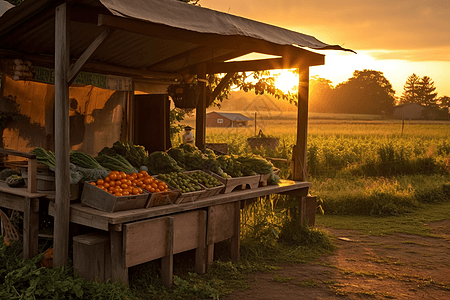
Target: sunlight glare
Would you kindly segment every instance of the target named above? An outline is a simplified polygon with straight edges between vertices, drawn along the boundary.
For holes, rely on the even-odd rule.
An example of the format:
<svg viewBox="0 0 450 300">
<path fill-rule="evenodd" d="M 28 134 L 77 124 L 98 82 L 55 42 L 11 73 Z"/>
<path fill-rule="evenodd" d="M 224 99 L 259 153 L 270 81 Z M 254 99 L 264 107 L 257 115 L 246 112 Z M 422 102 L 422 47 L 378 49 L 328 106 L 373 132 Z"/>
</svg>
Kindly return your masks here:
<svg viewBox="0 0 450 300">
<path fill-rule="evenodd" d="M 297 93 L 298 85 L 298 75 L 293 72 L 293 70 L 285 69 L 283 70 L 276 70 L 272 71 L 272 73 L 275 77 L 275 86 L 279 89 L 285 93 Z"/>
</svg>

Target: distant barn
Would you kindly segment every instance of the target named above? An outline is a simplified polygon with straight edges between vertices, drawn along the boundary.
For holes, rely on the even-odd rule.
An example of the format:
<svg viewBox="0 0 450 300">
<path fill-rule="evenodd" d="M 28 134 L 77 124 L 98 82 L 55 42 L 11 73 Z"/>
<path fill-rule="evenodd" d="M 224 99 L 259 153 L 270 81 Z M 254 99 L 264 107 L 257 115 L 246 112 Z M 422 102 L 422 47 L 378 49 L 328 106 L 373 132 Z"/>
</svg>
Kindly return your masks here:
<svg viewBox="0 0 450 300">
<path fill-rule="evenodd" d="M 400 105 L 394 107 L 393 114 L 394 118 L 400 119 L 419 120 L 417 119 L 430 120 L 445 120 L 449 119 L 449 115 L 447 111 L 436 107 L 427 107 L 420 104 L 414 103 L 409 103 Z"/>
<path fill-rule="evenodd" d="M 422 119 L 422 114 L 425 107 L 417 103 L 405 103 L 407 104 L 403 104 L 395 106 L 393 111 L 393 115 L 395 118 L 404 119 Z"/>
<path fill-rule="evenodd" d="M 248 126 L 248 121 L 252 119 L 239 113 L 230 113 L 216 112 L 214 111 L 206 114 L 206 126 L 209 127 L 244 127 Z"/>
</svg>

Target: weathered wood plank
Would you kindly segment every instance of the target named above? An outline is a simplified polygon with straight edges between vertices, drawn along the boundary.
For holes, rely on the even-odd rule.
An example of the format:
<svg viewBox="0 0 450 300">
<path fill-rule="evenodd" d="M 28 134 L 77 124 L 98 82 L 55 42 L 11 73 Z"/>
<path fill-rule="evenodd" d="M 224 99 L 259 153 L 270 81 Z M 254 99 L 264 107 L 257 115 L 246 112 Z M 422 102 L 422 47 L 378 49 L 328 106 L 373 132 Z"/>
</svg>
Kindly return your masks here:
<svg viewBox="0 0 450 300">
<path fill-rule="evenodd" d="M 226 204 L 216 205 L 209 208 L 208 212 L 207 239 L 207 243 L 208 245 L 216 243 L 225 240 L 234 236 L 235 232 L 235 225 L 236 203 L 228 203 Z M 240 209 L 240 202 L 235 202 L 238 203 Z"/>
<path fill-rule="evenodd" d="M 292 170 L 294 180 L 302 181 L 306 181 L 307 177 L 306 153 L 307 145 L 307 135 L 308 113 L 308 104 L 309 82 L 309 66 L 305 66 L 300 68 L 299 69 L 298 103 L 297 130 L 297 142 L 293 150 L 293 163 Z"/>
<path fill-rule="evenodd" d="M 35 158 L 29 158 L 28 161 L 28 182 L 27 184 L 29 193 L 35 193 L 37 189 L 37 159 Z"/>
<path fill-rule="evenodd" d="M 70 85 L 76 78 L 76 77 L 81 70 L 84 65 L 90 57 L 95 51 L 95 50 L 115 31 L 108 28 L 107 28 L 102 31 L 102 32 L 89 46 L 76 62 L 70 68 L 68 72 L 67 78 L 68 82 L 66 82 Z"/>
<path fill-rule="evenodd" d="M 201 229 L 201 215 L 206 212 L 197 210 L 194 211 L 172 215 L 174 222 L 174 237 L 173 250 L 174 254 L 180 253 L 189 250 L 198 248 L 199 244 L 199 237 Z M 205 224 L 202 225 L 205 226 Z"/>
<path fill-rule="evenodd" d="M 161 258 L 167 255 L 167 231 L 169 230 L 167 221 L 167 217 L 141 221 L 123 225 L 124 246 L 125 256 L 125 266 L 129 267 L 146 262 Z"/>
<path fill-rule="evenodd" d="M 54 226 L 54 249 L 53 266 L 64 266 L 67 262 L 68 258 L 69 236 L 70 194 L 70 181 L 69 154 L 70 150 L 69 131 L 69 86 L 67 83 L 67 76 L 69 65 L 70 55 L 69 46 L 68 13 L 67 4 L 65 3 L 56 7 L 55 16 L 55 162 L 55 183 L 56 187 L 55 198 L 56 210 Z"/>
<path fill-rule="evenodd" d="M 118 280 L 125 284 L 128 284 L 128 268 L 125 264 L 124 243 L 122 232 L 110 230 L 111 260 L 112 261 L 111 266 L 111 277 L 112 281 Z"/>
<path fill-rule="evenodd" d="M 241 204 L 240 201 L 238 201 L 234 203 L 234 208 L 233 235 L 231 238 L 231 259 L 235 261 L 238 261 L 240 256 L 240 208 Z"/>
<path fill-rule="evenodd" d="M 166 229 L 167 227 L 166 234 L 166 254 L 161 260 L 161 280 L 163 284 L 166 288 L 171 288 L 173 281 L 173 257 L 174 251 L 173 253 L 174 246 L 173 248 L 174 238 L 174 218 L 170 217 L 166 217 Z"/>
<path fill-rule="evenodd" d="M 15 150 L 3 148 L 0 148 L 0 153 L 1 153 L 13 156 L 23 157 L 29 159 L 36 159 L 36 155 L 35 155 L 31 153 L 23 152 Z"/>
<path fill-rule="evenodd" d="M 199 81 L 199 86 L 201 89 L 201 96 L 196 108 L 196 117 L 195 140 L 195 145 L 200 149 L 204 149 L 205 145 L 206 137 L 206 105 L 208 101 L 206 94 L 206 82 Z M 197 77 L 200 79 L 206 79 L 206 64 L 199 64 L 197 71 Z"/>
<path fill-rule="evenodd" d="M 39 206 L 39 199 L 35 198 L 33 199 L 25 198 L 23 225 L 23 257 L 26 259 L 32 258 L 38 254 L 38 240 L 39 218 L 39 210 L 35 208 Z"/>
<path fill-rule="evenodd" d="M 203 210 L 201 210 L 200 212 L 199 210 L 198 227 L 198 247 L 196 250 L 195 267 L 195 271 L 200 274 L 204 274 L 206 271 L 206 248 L 207 216 L 207 211 Z"/>
</svg>

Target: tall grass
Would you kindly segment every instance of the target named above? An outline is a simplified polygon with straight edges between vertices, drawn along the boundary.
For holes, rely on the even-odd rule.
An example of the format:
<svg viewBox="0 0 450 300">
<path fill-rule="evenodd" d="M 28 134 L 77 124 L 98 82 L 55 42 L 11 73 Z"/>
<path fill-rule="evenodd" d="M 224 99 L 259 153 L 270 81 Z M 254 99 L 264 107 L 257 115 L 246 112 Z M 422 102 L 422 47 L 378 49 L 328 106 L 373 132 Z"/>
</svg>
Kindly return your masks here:
<svg viewBox="0 0 450 300">
<path fill-rule="evenodd" d="M 450 123 L 434 124 L 408 123 L 403 129 L 400 123 L 388 123 L 379 121 L 378 123 L 345 122 L 325 123 L 310 123 L 308 130 L 308 146 L 307 151 L 308 181 L 312 182 L 311 194 L 319 196 L 326 214 L 373 215 L 396 215 L 414 210 L 426 203 L 434 203 L 448 200 L 450 195 L 444 192 L 446 184 L 450 181 Z M 291 160 L 293 146 L 296 142 L 296 125 L 294 121 L 276 120 L 272 123 L 265 121 L 264 134 L 279 137 L 281 146 L 274 150 L 265 148 L 251 149 L 247 144 L 246 139 L 254 134 L 254 128 L 207 128 L 207 142 L 228 143 L 229 152 L 238 155 L 251 152 L 265 157 L 286 159 L 288 162 L 273 162 L 275 166 L 281 169 L 281 177 L 289 179 L 291 175 L 289 160 Z"/>
</svg>

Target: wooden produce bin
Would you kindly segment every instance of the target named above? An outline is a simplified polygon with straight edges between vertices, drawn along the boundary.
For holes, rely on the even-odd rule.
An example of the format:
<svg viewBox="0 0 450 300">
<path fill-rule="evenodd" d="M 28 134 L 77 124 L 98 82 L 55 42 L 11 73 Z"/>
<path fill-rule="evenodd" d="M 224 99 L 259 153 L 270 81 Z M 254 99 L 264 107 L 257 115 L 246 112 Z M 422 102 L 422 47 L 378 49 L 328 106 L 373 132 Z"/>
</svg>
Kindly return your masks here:
<svg viewBox="0 0 450 300">
<path fill-rule="evenodd" d="M 261 175 L 248 176 L 232 178 L 223 178 L 223 177 L 212 172 L 209 173 L 214 176 L 225 185 L 225 187 L 221 192 L 225 194 L 228 193 L 232 192 L 233 190 L 237 188 L 241 190 L 246 189 L 248 185 L 250 189 L 258 188 L 261 179 Z"/>
<path fill-rule="evenodd" d="M 51 171 L 49 167 L 43 164 L 38 163 L 36 173 L 36 189 L 42 191 L 55 191 L 55 172 Z M 27 161 L 12 161 L 4 164 L 9 167 L 16 168 L 21 172 L 21 176 L 24 180 L 26 185 L 28 186 L 28 170 Z"/>
<path fill-rule="evenodd" d="M 105 212 L 114 212 L 135 209 L 140 209 L 146 207 L 149 195 L 145 190 L 143 194 L 137 195 L 133 195 L 121 196 L 117 197 L 85 181 L 81 199 L 81 204 L 92 207 Z"/>
<path fill-rule="evenodd" d="M 202 189 L 203 190 L 198 191 L 183 193 L 180 192 L 179 196 L 178 197 L 175 202 L 175 204 L 185 203 L 189 202 L 193 202 L 200 198 L 206 191 L 206 189 L 200 185 Z"/>
<path fill-rule="evenodd" d="M 146 208 L 148 208 L 158 206 L 171 204 L 175 203 L 176 199 L 178 198 L 179 192 L 178 190 L 174 190 L 170 189 L 172 190 L 162 192 L 154 193 L 149 193 L 149 195 L 147 203 L 145 207 Z"/>
<path fill-rule="evenodd" d="M 225 188 L 225 184 L 224 184 L 220 181 L 218 182 L 222 183 L 220 185 L 215 187 L 209 188 L 200 183 L 201 186 L 205 188 L 205 192 L 199 196 L 199 199 L 201 199 L 217 195 L 218 194 Z M 212 175 L 212 174 L 205 172 L 201 170 L 192 170 L 194 171 L 191 171 L 183 172 L 188 175 L 188 176 L 193 173 L 198 172 L 202 172 L 208 175 L 212 176 L 217 179 L 217 178 Z"/>
</svg>

